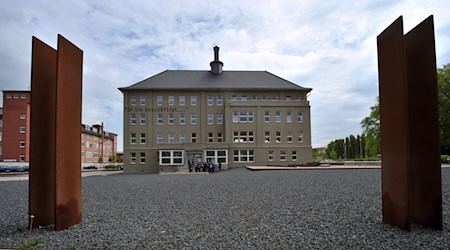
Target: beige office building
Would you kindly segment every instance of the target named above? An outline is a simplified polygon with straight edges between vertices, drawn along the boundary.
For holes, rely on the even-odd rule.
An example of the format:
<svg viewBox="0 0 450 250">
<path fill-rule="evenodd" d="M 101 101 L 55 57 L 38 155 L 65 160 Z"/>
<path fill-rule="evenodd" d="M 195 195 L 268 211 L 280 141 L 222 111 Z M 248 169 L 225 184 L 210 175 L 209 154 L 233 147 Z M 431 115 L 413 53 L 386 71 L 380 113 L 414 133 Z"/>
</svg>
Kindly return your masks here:
<svg viewBox="0 0 450 250">
<path fill-rule="evenodd" d="M 302 87 L 266 71 L 222 71 L 223 64 L 219 59 L 219 47 L 214 47 L 214 61 L 210 62 L 211 71 L 181 70 L 167 70 L 128 87 L 120 88 L 124 95 L 124 171 L 129 172 L 157 172 L 163 169 L 187 168 L 188 161 L 198 162 L 209 161 L 221 164 L 223 169 L 249 165 L 294 165 L 312 162 L 310 107 L 307 96 L 311 89 Z"/>
</svg>

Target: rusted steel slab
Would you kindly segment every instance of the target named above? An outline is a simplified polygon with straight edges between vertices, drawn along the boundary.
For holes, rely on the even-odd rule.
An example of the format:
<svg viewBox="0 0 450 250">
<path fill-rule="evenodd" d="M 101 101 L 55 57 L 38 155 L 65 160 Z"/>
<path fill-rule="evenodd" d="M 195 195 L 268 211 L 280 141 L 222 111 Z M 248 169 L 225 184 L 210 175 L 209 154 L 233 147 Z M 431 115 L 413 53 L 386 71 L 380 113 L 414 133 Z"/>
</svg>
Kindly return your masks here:
<svg viewBox="0 0 450 250">
<path fill-rule="evenodd" d="M 32 43 L 31 98 L 30 149 L 29 191 L 29 214 L 36 216 L 33 220 L 33 228 L 47 225 L 54 224 L 55 184 L 55 115 L 54 109 L 56 98 L 56 84 L 57 52 L 52 48 L 33 36 Z"/>
<path fill-rule="evenodd" d="M 381 143 L 382 171 L 382 207 L 383 223 L 394 225 L 406 230 L 410 230 L 408 192 L 408 180 L 409 150 L 407 110 L 407 89 L 404 71 L 405 67 L 404 54 L 403 31 L 403 24 L 402 17 L 400 17 L 395 21 L 377 37 L 378 53 L 379 81 L 380 115 Z"/>
<path fill-rule="evenodd" d="M 69 41 L 60 35 L 58 35 L 58 65 L 57 69 L 56 132 L 56 195 L 55 199 L 56 205 L 55 225 L 57 230 L 61 230 L 80 223 L 81 219 L 81 156 L 81 119 L 82 97 L 82 70 L 83 52 Z"/>
<path fill-rule="evenodd" d="M 442 192 L 439 138 L 436 59 L 435 52 L 433 18 L 432 15 L 404 36 L 401 16 L 377 37 L 378 46 L 381 138 L 382 162 L 382 203 L 383 223 L 394 225 L 410 231 L 410 224 L 413 222 L 436 229 L 442 229 Z"/>
<path fill-rule="evenodd" d="M 412 30 L 405 35 L 406 75 L 408 86 L 408 106 L 410 161 L 410 187 L 409 191 L 410 213 L 411 221 L 432 228 L 442 230 L 442 190 L 440 152 L 439 121 L 437 76 L 434 33 L 433 16 L 430 16 Z"/>
<path fill-rule="evenodd" d="M 83 52 L 63 37 L 58 34 L 58 51 L 53 49 L 33 36 L 32 66 L 31 113 L 30 173 L 29 198 L 29 214 L 35 216 L 32 223 L 33 227 L 54 224 L 57 231 L 81 223 L 81 116 L 82 98 L 82 68 Z"/>
</svg>

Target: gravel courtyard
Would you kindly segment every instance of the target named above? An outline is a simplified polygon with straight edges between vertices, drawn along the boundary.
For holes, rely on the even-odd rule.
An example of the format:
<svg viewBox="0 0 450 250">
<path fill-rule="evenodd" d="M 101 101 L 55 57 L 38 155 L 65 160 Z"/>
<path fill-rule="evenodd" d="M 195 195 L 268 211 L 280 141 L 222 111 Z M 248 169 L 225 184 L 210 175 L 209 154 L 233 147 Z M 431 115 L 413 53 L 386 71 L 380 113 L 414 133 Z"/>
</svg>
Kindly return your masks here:
<svg viewBox="0 0 450 250">
<path fill-rule="evenodd" d="M 46 229 L 33 230 L 30 236 L 27 228 L 28 194 L 28 181 L 0 182 L 1 201 L 0 206 L 0 248 L 13 248 L 23 246 L 26 240 L 40 239 L 41 243 L 35 247 L 42 249 L 236 249 L 367 249 L 450 249 L 450 168 L 443 169 L 443 195 L 444 231 L 436 231 L 414 226 L 410 233 L 381 223 L 381 193 L 380 170 L 322 170 L 288 171 L 252 171 L 242 168 L 205 175 L 121 174 L 116 175 L 87 177 L 82 179 L 83 207 L 83 223 L 68 230 L 57 232 Z"/>
</svg>

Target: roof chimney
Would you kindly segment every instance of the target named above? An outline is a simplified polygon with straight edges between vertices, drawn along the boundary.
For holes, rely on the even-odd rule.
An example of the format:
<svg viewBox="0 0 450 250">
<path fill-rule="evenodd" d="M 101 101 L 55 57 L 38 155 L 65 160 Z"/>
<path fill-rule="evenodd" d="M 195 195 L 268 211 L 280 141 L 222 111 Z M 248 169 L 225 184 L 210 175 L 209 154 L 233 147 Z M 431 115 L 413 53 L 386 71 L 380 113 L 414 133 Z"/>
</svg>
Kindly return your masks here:
<svg viewBox="0 0 450 250">
<path fill-rule="evenodd" d="M 210 64 L 211 68 L 211 73 L 218 75 L 222 73 L 223 62 L 219 61 L 219 48 L 220 47 L 216 46 L 214 48 L 214 62 L 213 60 Z"/>
</svg>

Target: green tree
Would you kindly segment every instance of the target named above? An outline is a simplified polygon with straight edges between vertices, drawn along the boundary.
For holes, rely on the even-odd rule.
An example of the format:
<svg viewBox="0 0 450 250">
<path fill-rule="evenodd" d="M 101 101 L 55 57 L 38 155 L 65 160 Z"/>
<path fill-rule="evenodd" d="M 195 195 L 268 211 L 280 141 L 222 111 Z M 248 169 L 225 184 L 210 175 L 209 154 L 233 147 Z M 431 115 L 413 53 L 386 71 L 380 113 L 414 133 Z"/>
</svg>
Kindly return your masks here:
<svg viewBox="0 0 450 250">
<path fill-rule="evenodd" d="M 364 149 L 365 147 L 365 157 L 371 157 L 369 158 L 375 157 L 381 152 L 380 147 L 380 112 L 379 97 L 377 97 L 376 102 L 374 106 L 370 107 L 371 112 L 370 112 L 369 116 L 365 117 L 360 123 L 363 129 L 363 132 L 365 144 Z"/>
<path fill-rule="evenodd" d="M 450 63 L 449 63 L 440 68 L 437 69 L 438 86 L 439 110 L 439 115 L 441 147 L 441 154 L 450 155 Z"/>
</svg>

